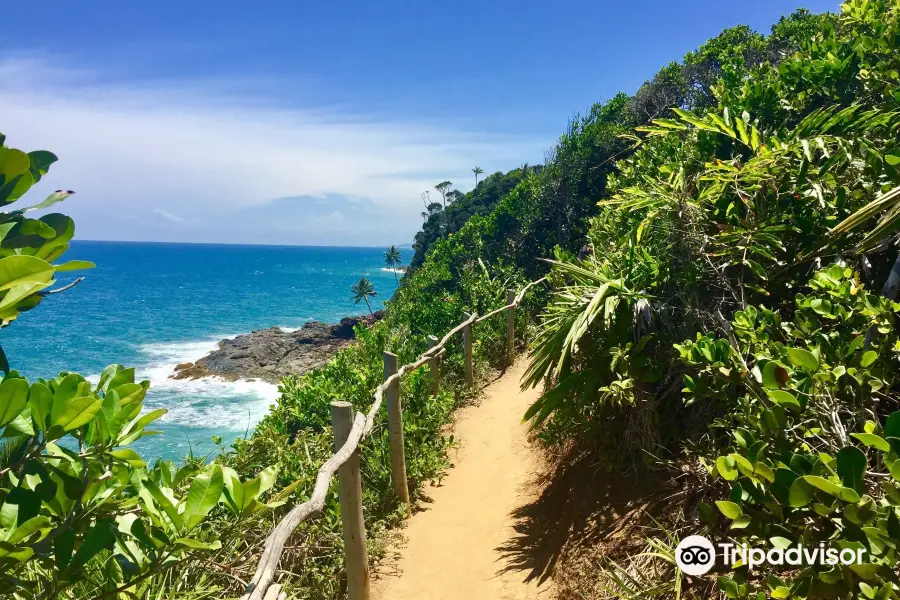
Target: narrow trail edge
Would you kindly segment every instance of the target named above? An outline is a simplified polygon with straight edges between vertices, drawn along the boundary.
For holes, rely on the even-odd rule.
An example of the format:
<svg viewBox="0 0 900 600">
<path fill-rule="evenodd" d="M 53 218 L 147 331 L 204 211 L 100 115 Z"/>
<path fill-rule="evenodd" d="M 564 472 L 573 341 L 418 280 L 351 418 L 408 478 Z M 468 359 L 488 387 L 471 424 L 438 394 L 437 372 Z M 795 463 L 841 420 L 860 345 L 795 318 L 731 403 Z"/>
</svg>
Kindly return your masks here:
<svg viewBox="0 0 900 600">
<path fill-rule="evenodd" d="M 521 391 L 519 385 L 526 362 L 523 358 L 486 389 L 479 404 L 459 409 L 454 429 L 460 447 L 451 454 L 455 467 L 449 470 L 441 485 L 428 488 L 425 493 L 433 501 L 424 505 L 425 510 L 413 515 L 404 531 L 405 545 L 393 550 L 400 558 L 390 562 L 390 569 L 378 569 L 372 592 L 373 600 L 548 600 L 552 597 L 552 578 L 539 585 L 537 580 L 527 581 L 529 570 L 516 567 L 500 549 L 516 537 L 514 510 L 537 498 L 540 491 L 534 482 L 542 464 L 539 451 L 528 442 L 526 425 L 521 422 L 521 417 L 538 396 L 538 390 Z"/>
</svg>

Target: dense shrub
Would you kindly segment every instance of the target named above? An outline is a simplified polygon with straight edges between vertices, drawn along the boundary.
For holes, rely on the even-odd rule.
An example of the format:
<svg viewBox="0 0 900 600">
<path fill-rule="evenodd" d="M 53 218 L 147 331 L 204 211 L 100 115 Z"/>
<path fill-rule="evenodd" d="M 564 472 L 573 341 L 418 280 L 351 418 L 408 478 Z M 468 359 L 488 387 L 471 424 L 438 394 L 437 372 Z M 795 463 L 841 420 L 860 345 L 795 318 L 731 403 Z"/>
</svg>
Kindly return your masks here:
<svg viewBox="0 0 900 600">
<path fill-rule="evenodd" d="M 591 255 L 578 261 L 559 255 L 553 265 L 554 297 L 543 315 L 527 383 L 548 385 L 529 414 L 549 442 L 579 441 L 604 447 L 606 459 L 660 463 L 685 473 L 701 462 L 692 492 L 704 501 L 684 508 L 694 531 L 758 545 L 826 542 L 838 548 L 865 549 L 869 562 L 853 568 L 747 571 L 746 565 L 719 579 L 719 589 L 729 598 L 893 597 L 896 593 L 896 499 L 892 471 L 899 397 L 892 386 L 897 374 L 896 285 L 887 286 L 888 300 L 871 293 L 887 279 L 895 254 L 886 252 L 897 230 L 900 151 L 900 9 L 894 2 L 853 0 L 844 4 L 840 16 L 799 13 L 778 23 L 768 39 L 740 29 L 729 30 L 684 60 L 686 65 L 705 63 L 716 76 L 691 111 L 673 101 L 670 112 L 637 129 L 635 153 L 619 162 L 590 226 Z M 667 586 L 616 566 L 609 571 L 611 596 L 637 597 L 709 594 L 708 578 Z M 685 73 L 675 68 L 659 85 L 686 86 Z M 652 541 L 658 557 L 672 556 L 670 537 Z M 841 257 L 845 261 L 820 271 L 818 266 Z"/>
<path fill-rule="evenodd" d="M 0 388 L 0 592 L 4 597 L 52 599 L 60 596 L 89 598 L 140 595 L 155 587 L 175 565 L 184 566 L 222 547 L 219 539 L 254 515 L 272 507 L 258 500 L 274 483 L 275 468 L 266 468 L 256 478 L 245 482 L 216 465 L 203 467 L 193 460 L 176 470 L 170 463 L 157 462 L 151 469 L 129 445 L 146 435 L 157 433 L 145 429 L 167 411 L 160 409 L 141 414 L 149 381 L 135 382 L 135 371 L 116 364 L 105 369 L 96 385 L 75 373 L 61 373 L 57 378 L 32 382 L 10 368 L 1 350 L 3 377 Z M 34 308 L 49 294 L 67 290 L 63 287 L 49 290 L 57 274 L 94 266 L 84 261 L 52 264 L 64 254 L 74 233 L 74 221 L 57 212 L 32 220 L 25 213 L 54 205 L 73 193 L 59 190 L 37 205 L 0 214 L 0 317 L 5 328 L 22 312 Z M 57 158 L 47 151 L 24 152 L 6 147 L 0 134 L 0 206 L 18 201 L 48 170 Z M 233 516 L 218 516 L 213 534 L 208 517 L 221 503 Z"/>
<path fill-rule="evenodd" d="M 682 360 L 691 369 L 685 380 L 688 401 L 720 403 L 720 417 L 712 424 L 721 454 L 703 462 L 724 499 L 699 505 L 700 519 L 720 538 L 730 538 L 757 547 L 829 544 L 832 548 L 862 550 L 863 564 L 810 567 L 801 571 L 785 567 L 764 583 L 744 571 L 720 578 L 719 586 L 730 597 L 752 597 L 758 589 L 789 597 L 890 597 L 898 585 L 896 548 L 900 538 L 900 489 L 900 414 L 894 384 L 900 372 L 900 348 L 896 330 L 900 304 L 870 293 L 851 269 L 837 264 L 815 273 L 809 283 L 810 292 L 797 294 L 790 321 L 768 308 L 751 306 L 734 314 L 731 341 L 707 334 L 677 346 Z"/>
</svg>

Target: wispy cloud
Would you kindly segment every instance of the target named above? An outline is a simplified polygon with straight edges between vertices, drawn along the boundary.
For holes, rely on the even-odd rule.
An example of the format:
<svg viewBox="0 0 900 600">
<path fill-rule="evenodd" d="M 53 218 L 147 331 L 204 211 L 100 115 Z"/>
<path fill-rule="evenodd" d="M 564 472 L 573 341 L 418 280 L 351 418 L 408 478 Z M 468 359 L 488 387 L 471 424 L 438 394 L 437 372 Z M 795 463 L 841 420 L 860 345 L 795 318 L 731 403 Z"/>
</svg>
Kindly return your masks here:
<svg viewBox="0 0 900 600">
<path fill-rule="evenodd" d="M 458 180 L 463 189 L 470 187 L 471 167 L 477 164 L 493 172 L 537 160 L 547 141 L 462 131 L 449 122 L 424 122 L 317 107 L 287 106 L 271 103 L 262 95 L 235 94 L 235 86 L 204 82 L 176 82 L 112 80 L 107 75 L 57 67 L 47 60 L 22 59 L 0 62 L 0 127 L 13 145 L 27 149 L 44 148 L 57 152 L 61 160 L 48 177 L 47 187 L 68 187 L 80 192 L 66 209 L 87 223 L 79 223 L 81 237 L 109 237 L 112 230 L 119 239 L 190 239 L 191 227 L 179 227 L 179 233 L 159 229 L 159 219 L 142 222 L 141 217 L 151 212 L 182 226 L 205 223 L 198 236 L 213 236 L 205 241 L 266 241 L 265 218 L 254 223 L 228 217 L 249 209 L 263 213 L 277 209 L 279 198 L 342 198 L 370 203 L 371 213 L 364 223 L 345 210 L 318 211 L 318 219 L 327 218 L 325 232 L 314 232 L 315 219 L 293 223 L 298 243 L 335 243 L 334 233 L 354 233 L 358 238 L 345 243 L 377 243 L 409 240 L 419 224 L 420 193 L 442 179 Z M 123 227 L 110 228 L 110 221 Z"/>
<path fill-rule="evenodd" d="M 177 215 L 161 209 L 154 209 L 152 211 L 161 216 L 165 219 L 172 222 L 181 224 L 186 223 L 186 219 Z"/>
</svg>

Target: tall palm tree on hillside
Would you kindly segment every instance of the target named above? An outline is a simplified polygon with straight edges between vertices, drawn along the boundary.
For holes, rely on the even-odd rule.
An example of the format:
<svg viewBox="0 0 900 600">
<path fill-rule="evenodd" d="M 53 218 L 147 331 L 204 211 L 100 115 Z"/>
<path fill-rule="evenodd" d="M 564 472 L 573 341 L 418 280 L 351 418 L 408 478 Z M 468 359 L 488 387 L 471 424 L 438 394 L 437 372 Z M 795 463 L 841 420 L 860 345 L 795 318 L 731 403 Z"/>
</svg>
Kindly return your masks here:
<svg viewBox="0 0 900 600">
<path fill-rule="evenodd" d="M 478 179 L 479 175 L 483 174 L 484 172 L 482 168 L 475 166 L 472 170 L 475 176 L 475 186 L 477 187 L 478 183 Z"/>
<path fill-rule="evenodd" d="M 397 284 L 399 287 L 399 280 L 397 276 L 397 267 L 402 264 L 402 256 L 399 249 L 393 244 L 388 250 L 384 252 L 384 259 L 386 266 L 390 268 L 394 273 Z"/>
<path fill-rule="evenodd" d="M 376 296 L 376 291 L 373 284 L 365 277 L 363 276 L 358 283 L 353 284 L 350 289 L 351 293 L 351 298 L 356 305 L 363 299 L 373 317 L 374 313 L 369 302 L 369 298 Z"/>
</svg>

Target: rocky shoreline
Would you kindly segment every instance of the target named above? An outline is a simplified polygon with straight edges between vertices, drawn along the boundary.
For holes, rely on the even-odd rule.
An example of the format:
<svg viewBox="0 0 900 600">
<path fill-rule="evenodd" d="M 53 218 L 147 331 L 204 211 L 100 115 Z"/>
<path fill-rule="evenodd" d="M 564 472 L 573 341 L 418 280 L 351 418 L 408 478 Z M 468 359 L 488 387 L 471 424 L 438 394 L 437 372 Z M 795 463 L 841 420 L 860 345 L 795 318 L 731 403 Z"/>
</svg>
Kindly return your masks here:
<svg viewBox="0 0 900 600">
<path fill-rule="evenodd" d="M 333 325 L 315 321 L 308 322 L 296 331 L 285 331 L 278 327 L 259 330 L 220 341 L 216 350 L 195 362 L 178 364 L 170 378 L 177 379 L 196 379 L 212 376 L 218 376 L 229 380 L 246 379 L 258 379 L 277 384 L 283 376 L 293 373 L 299 375 L 326 363 L 342 348 L 350 344 L 354 338 L 354 327 L 358 324 L 369 326 L 382 317 L 382 311 L 377 311 L 374 316 L 369 315 L 345 318 Z"/>
</svg>

